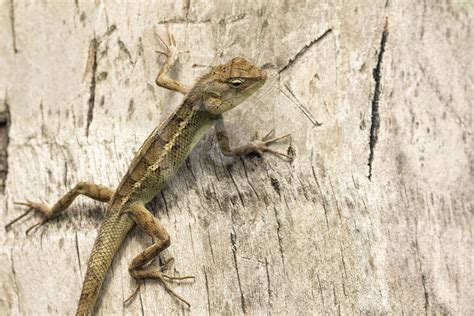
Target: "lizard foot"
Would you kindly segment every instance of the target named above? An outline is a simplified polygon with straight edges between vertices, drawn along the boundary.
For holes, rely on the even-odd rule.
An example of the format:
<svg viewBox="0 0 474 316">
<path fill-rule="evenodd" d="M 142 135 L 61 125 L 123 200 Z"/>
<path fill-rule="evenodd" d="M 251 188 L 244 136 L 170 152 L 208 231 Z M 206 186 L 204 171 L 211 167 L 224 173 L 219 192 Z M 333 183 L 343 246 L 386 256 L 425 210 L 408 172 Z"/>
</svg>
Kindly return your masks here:
<svg viewBox="0 0 474 316">
<path fill-rule="evenodd" d="M 171 35 L 168 31 L 167 34 L 168 40 L 167 42 L 158 34 L 156 30 L 154 30 L 154 33 L 158 43 L 158 41 L 165 47 L 166 51 L 158 51 L 157 49 L 156 53 L 165 55 L 168 58 L 177 58 L 178 55 L 182 53 L 187 53 L 190 51 L 179 51 L 177 47 L 176 41 L 173 35 Z"/>
<path fill-rule="evenodd" d="M 38 211 L 42 214 L 43 218 L 41 221 L 32 226 L 25 231 L 27 235 L 31 230 L 36 229 L 40 226 L 47 222 L 47 221 L 53 217 L 52 209 L 49 205 L 44 202 L 32 202 L 28 200 L 23 202 L 14 202 L 14 204 L 20 205 L 28 207 L 27 211 L 4 226 L 6 230 L 13 224 L 30 213 L 32 211 Z"/>
<path fill-rule="evenodd" d="M 286 138 L 290 138 L 292 134 L 287 134 L 283 136 L 279 137 L 270 137 L 274 134 L 275 130 L 273 129 L 267 133 L 262 139 L 258 139 L 258 135 L 256 134 L 254 140 L 250 142 L 247 146 L 249 146 L 248 153 L 251 154 L 255 154 L 261 157 L 264 152 L 268 152 L 278 156 L 286 158 L 289 162 L 293 160 L 293 156 L 288 155 L 278 151 L 273 150 L 268 146 Z"/>
<path fill-rule="evenodd" d="M 180 281 L 184 280 L 195 279 L 195 276 L 188 276 L 180 277 L 170 276 L 162 272 L 167 270 L 168 266 L 174 259 L 168 259 L 163 266 L 157 267 L 149 267 L 142 269 L 135 269 L 130 272 L 131 276 L 137 280 L 148 279 L 156 279 L 160 280 L 167 292 L 174 297 L 188 306 L 188 308 L 192 305 L 168 286 L 168 282 Z M 128 305 L 134 298 L 138 294 L 141 284 L 139 284 L 132 294 L 124 301 L 124 305 Z"/>
</svg>

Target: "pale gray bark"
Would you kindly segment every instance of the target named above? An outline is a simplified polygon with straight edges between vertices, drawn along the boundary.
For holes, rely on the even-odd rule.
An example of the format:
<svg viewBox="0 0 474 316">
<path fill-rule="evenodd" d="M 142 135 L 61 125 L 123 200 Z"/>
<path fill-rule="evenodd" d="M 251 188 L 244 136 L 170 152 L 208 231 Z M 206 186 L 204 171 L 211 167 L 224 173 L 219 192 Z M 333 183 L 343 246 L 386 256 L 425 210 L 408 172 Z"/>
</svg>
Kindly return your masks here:
<svg viewBox="0 0 474 316">
<path fill-rule="evenodd" d="M 152 241 L 136 229 L 121 249 L 101 293 L 98 314 L 244 314 L 427 313 L 474 314 L 473 227 L 473 169 L 472 109 L 474 76 L 472 23 L 474 10 L 472 1 L 361 1 L 324 3 L 317 1 L 159 1 L 152 3 L 106 3 L 102 1 L 44 2 L 5 0 L 0 3 L 0 90 L 4 114 L 10 112 L 11 126 L 0 122 L 0 144 L 8 149 L 8 163 L 4 195 L 0 195 L 2 226 L 24 210 L 12 201 L 43 198 L 52 203 L 81 179 L 112 186 L 117 185 L 133 154 L 150 131 L 176 108 L 183 96 L 156 87 L 153 81 L 163 59 L 154 52 L 162 48 L 154 41 L 153 28 L 163 35 L 169 30 L 186 53 L 182 55 L 172 75 L 189 84 L 211 66 L 239 55 L 266 67 L 270 78 L 258 94 L 226 116 L 234 142 L 244 142 L 258 130 L 261 136 L 274 127 L 278 134 L 293 133 L 291 148 L 297 154 L 293 164 L 272 157 L 229 159 L 221 155 L 211 134 L 205 137 L 180 171 L 151 207 L 171 234 L 172 244 L 164 257 L 175 257 L 172 273 L 197 276 L 195 282 L 172 287 L 193 305 L 189 311 L 167 294 L 159 283 L 149 281 L 132 304 L 124 309 L 122 302 L 136 287 L 126 268 L 131 259 Z M 0 236 L 0 312 L 11 315 L 72 314 L 76 307 L 88 259 L 105 207 L 80 197 L 67 213 L 26 237 L 23 232 L 40 218 L 31 215 Z"/>
</svg>

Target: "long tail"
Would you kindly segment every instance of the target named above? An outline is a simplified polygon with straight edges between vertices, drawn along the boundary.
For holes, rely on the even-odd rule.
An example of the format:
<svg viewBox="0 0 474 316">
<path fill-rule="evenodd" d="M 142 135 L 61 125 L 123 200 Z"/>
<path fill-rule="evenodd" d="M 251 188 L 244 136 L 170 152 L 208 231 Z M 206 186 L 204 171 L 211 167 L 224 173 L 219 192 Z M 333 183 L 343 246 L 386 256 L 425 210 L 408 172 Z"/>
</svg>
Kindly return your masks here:
<svg viewBox="0 0 474 316">
<path fill-rule="evenodd" d="M 77 316 L 91 315 L 98 297 L 102 285 L 114 257 L 127 233 L 133 226 L 133 221 L 127 216 L 122 216 L 118 213 L 112 214 L 106 218 L 101 228 L 92 250 L 89 260 L 80 298 L 76 313 Z"/>
</svg>

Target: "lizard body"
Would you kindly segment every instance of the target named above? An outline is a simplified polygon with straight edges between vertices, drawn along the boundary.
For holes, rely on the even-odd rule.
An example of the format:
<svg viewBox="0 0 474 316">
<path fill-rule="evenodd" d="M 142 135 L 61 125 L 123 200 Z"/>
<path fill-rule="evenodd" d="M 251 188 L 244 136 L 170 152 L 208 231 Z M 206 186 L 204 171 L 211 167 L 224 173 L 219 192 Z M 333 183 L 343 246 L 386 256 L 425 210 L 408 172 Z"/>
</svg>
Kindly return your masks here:
<svg viewBox="0 0 474 316">
<path fill-rule="evenodd" d="M 28 206 L 27 212 L 7 225 L 8 227 L 33 209 L 43 214 L 43 220 L 29 229 L 39 226 L 65 210 L 78 195 L 82 194 L 100 201 L 108 202 L 107 213 L 91 252 L 76 315 L 92 315 L 103 282 L 115 255 L 127 234 L 136 224 L 154 238 L 155 242 L 133 259 L 129 267 L 130 273 L 136 280 L 150 278 L 160 279 L 167 291 L 189 305 L 188 303 L 167 286 L 166 282 L 175 279 L 185 279 L 190 277 L 175 278 L 162 273 L 161 268 L 148 265 L 158 254 L 170 245 L 169 235 L 161 224 L 145 207 L 176 172 L 204 133 L 214 126 L 219 144 L 224 154 L 229 156 L 247 154 L 253 152 L 260 153 L 267 151 L 285 156 L 266 147 L 281 138 L 267 139 L 268 135 L 264 138 L 236 148 L 231 148 L 222 121 L 222 114 L 239 104 L 261 87 L 266 79 L 266 75 L 261 69 L 242 58 L 235 58 L 227 63 L 213 68 L 209 73 L 198 79 L 193 88 L 189 89 L 184 85 L 167 77 L 169 71 L 177 59 L 174 38 L 170 37 L 166 61 L 157 77 L 157 85 L 186 94 L 184 101 L 174 113 L 151 133 L 137 152 L 121 182 L 115 190 L 111 188 L 86 182 L 80 182 L 70 191 L 58 200 L 52 207 L 46 204 L 27 201 L 16 203 Z"/>
<path fill-rule="evenodd" d="M 186 99 L 179 109 L 163 124 L 154 130 L 147 139 L 133 160 L 127 172 L 123 178 L 111 200 L 106 219 L 102 226 L 93 248 L 83 286 L 77 314 L 85 314 L 94 306 L 100 287 L 115 254 L 128 232 L 134 225 L 134 221 L 127 215 L 122 215 L 129 205 L 138 201 L 144 204 L 148 203 L 159 191 L 167 181 L 169 177 L 173 175 L 190 152 L 200 129 L 209 129 L 211 117 L 205 112 L 200 111 L 198 106 L 192 104 L 192 100 Z"/>
</svg>

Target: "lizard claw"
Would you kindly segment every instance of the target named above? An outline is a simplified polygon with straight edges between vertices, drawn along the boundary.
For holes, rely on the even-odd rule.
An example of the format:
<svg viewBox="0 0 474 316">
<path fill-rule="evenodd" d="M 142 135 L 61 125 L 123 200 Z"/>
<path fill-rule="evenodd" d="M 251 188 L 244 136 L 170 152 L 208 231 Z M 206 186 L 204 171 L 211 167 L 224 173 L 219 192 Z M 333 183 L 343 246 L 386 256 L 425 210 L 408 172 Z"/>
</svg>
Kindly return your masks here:
<svg viewBox="0 0 474 316">
<path fill-rule="evenodd" d="M 47 221 L 45 220 L 43 220 L 35 224 L 28 228 L 25 232 L 26 235 L 28 235 L 30 231 L 34 229 L 36 232 L 36 229 L 42 225 Z"/>
<path fill-rule="evenodd" d="M 195 279 L 195 276 L 186 276 L 180 277 L 170 276 L 162 272 L 163 271 L 162 267 L 156 267 L 150 268 L 150 267 L 145 269 L 133 270 L 130 272 L 133 278 L 138 280 L 145 279 L 156 279 L 160 280 L 166 291 L 183 303 L 189 308 L 192 305 L 168 286 L 168 282 Z M 139 284 L 132 294 L 124 301 L 124 304 L 128 305 L 137 295 L 142 284 Z M 170 259 L 165 262 L 164 266 L 167 266 L 174 259 Z"/>
<path fill-rule="evenodd" d="M 43 202 L 34 202 L 28 200 L 24 201 L 19 202 L 15 201 L 13 203 L 17 205 L 27 206 L 29 208 L 24 213 L 11 221 L 6 225 L 5 224 L 5 229 L 9 229 L 10 226 L 27 215 L 32 211 L 38 211 L 42 214 L 43 218 L 41 221 L 32 226 L 25 231 L 27 235 L 31 230 L 36 229 L 40 226 L 47 222 L 48 220 L 52 218 L 52 209 L 47 203 Z"/>
<path fill-rule="evenodd" d="M 257 138 L 250 143 L 250 148 L 251 148 L 249 153 L 254 153 L 260 156 L 265 152 L 268 152 L 278 156 L 283 157 L 289 161 L 293 161 L 293 156 L 288 155 L 278 151 L 273 150 L 268 146 L 283 139 L 291 137 L 291 134 L 287 134 L 283 136 L 271 138 L 275 131 L 274 129 L 270 130 L 263 138 L 259 140 L 257 133 L 255 138 Z"/>
<path fill-rule="evenodd" d="M 188 50 L 184 51 L 182 51 L 178 50 L 176 42 L 175 37 L 168 32 L 167 33 L 168 40 L 167 42 L 160 36 L 156 30 L 155 28 L 154 30 L 154 34 L 156 38 L 157 42 L 162 43 L 160 44 L 164 46 L 165 50 L 166 51 L 161 51 L 157 50 L 156 53 L 165 55 L 168 58 L 176 57 L 180 54 L 189 52 Z"/>
<path fill-rule="evenodd" d="M 127 306 L 136 296 L 138 293 L 141 286 L 141 283 L 139 283 L 135 290 L 132 293 L 123 303 L 123 306 Z"/>
<path fill-rule="evenodd" d="M 31 208 L 27 208 L 29 209 L 21 215 L 17 217 L 5 225 L 5 229 L 8 230 L 12 224 L 13 226 L 13 224 L 18 221 L 27 215 L 32 211 L 33 211 L 33 208 L 29 207 Z"/>
</svg>

